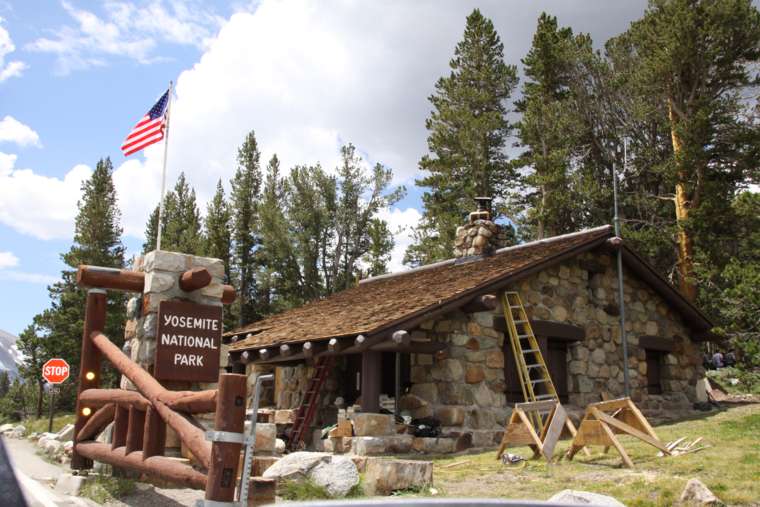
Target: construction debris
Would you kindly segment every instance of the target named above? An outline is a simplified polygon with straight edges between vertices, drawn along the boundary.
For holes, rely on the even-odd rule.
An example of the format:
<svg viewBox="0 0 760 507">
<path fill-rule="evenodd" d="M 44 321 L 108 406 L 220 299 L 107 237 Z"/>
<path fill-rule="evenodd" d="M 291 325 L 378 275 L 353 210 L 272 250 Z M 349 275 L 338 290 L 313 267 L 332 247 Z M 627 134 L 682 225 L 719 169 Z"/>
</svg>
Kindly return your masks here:
<svg viewBox="0 0 760 507">
<path fill-rule="evenodd" d="M 667 444 L 666 447 L 670 453 L 669 455 L 674 456 L 695 452 L 711 447 L 710 445 L 706 445 L 699 447 L 695 447 L 698 443 L 702 441 L 704 437 L 698 437 L 693 441 L 684 445 L 679 445 L 686 440 L 686 437 L 682 437 Z M 666 455 L 662 451 L 657 454 L 658 457 L 663 457 Z"/>
</svg>

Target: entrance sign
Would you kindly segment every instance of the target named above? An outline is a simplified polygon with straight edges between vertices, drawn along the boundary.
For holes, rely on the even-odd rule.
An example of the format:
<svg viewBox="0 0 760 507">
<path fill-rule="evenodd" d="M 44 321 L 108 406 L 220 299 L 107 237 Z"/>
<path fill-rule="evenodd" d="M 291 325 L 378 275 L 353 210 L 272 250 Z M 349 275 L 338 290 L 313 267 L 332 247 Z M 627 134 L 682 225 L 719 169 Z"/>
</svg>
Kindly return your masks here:
<svg viewBox="0 0 760 507">
<path fill-rule="evenodd" d="M 219 374 L 222 327 L 222 306 L 204 305 L 181 301 L 163 301 L 159 304 L 154 373 L 156 379 L 201 382 L 217 382 Z"/>
<path fill-rule="evenodd" d="M 42 371 L 43 378 L 50 384 L 60 384 L 68 379 L 70 372 L 70 368 L 68 364 L 64 359 L 58 358 L 49 359 L 43 366 Z"/>
</svg>

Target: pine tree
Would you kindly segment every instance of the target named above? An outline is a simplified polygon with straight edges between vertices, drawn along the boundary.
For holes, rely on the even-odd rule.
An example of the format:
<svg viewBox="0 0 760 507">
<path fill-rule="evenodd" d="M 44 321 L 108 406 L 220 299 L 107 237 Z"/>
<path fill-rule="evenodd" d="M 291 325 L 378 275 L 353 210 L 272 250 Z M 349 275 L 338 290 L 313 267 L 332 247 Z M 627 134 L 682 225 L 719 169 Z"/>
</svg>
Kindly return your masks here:
<svg viewBox="0 0 760 507">
<path fill-rule="evenodd" d="M 36 319 L 40 334 L 44 337 L 44 350 L 53 357 L 63 357 L 72 367 L 72 376 L 76 376 L 79 364 L 85 309 L 86 291 L 76 285 L 76 270 L 79 265 L 84 264 L 124 269 L 124 246 L 121 241 L 120 211 L 112 178 L 113 167 L 109 158 L 99 160 L 91 177 L 82 184 L 82 196 L 78 202 L 78 212 L 75 222 L 74 242 L 70 250 L 61 256 L 68 268 L 62 272 L 61 280 L 48 288 L 52 306 Z M 125 299 L 123 294 L 111 291 L 108 296 L 107 317 L 104 333 L 119 346 L 123 339 L 123 326 L 125 319 Z M 115 379 L 115 375 L 105 375 L 104 385 Z M 73 399 L 62 400 L 64 407 L 72 405 Z"/>
<path fill-rule="evenodd" d="M 256 303 L 257 293 L 255 275 L 257 271 L 255 250 L 259 243 L 258 226 L 258 206 L 260 198 L 261 175 L 260 162 L 260 155 L 254 131 L 251 131 L 246 137 L 237 154 L 238 167 L 231 183 L 231 210 L 233 219 L 232 232 L 233 250 L 232 267 L 234 276 L 238 286 L 238 324 L 242 325 L 256 320 L 261 315 Z"/>
<path fill-rule="evenodd" d="M 368 237 L 368 248 L 363 260 L 367 267 L 366 275 L 370 276 L 376 276 L 384 274 L 388 272 L 388 266 L 395 243 L 392 234 L 385 221 L 376 218 L 371 220 L 367 231 Z"/>
<path fill-rule="evenodd" d="M 572 77 L 578 46 L 586 46 L 590 50 L 590 39 L 583 36 L 576 38 L 570 28 L 559 28 L 555 17 L 542 13 L 539 18 L 531 49 L 522 61 L 526 76 L 521 100 L 517 102 L 517 111 L 523 114 L 517 126 L 520 142 L 526 149 L 514 165 L 531 170 L 522 178 L 522 186 L 514 195 L 518 209 L 530 231 L 522 230 L 522 235 L 540 238 L 570 232 L 578 228 L 573 216 L 577 199 L 572 188 L 571 162 L 573 151 L 583 135 L 577 129 L 582 125 L 574 113 L 572 91 Z"/>
<path fill-rule="evenodd" d="M 195 190 L 188 184 L 183 171 L 179 176 L 173 190 L 164 196 L 164 213 L 162 219 L 162 250 L 180 252 L 188 254 L 199 255 L 203 252 L 204 245 L 200 212 L 197 205 Z M 142 251 L 147 252 L 155 249 L 156 243 L 158 218 L 159 210 L 157 205 L 146 224 L 146 238 Z"/>
<path fill-rule="evenodd" d="M 667 121 L 671 158 L 658 176 L 670 185 L 670 194 L 659 197 L 672 199 L 676 225 L 678 282 L 682 293 L 693 302 L 697 298 L 696 264 L 700 246 L 719 225 L 717 221 L 730 211 L 731 198 L 738 185 L 755 172 L 758 148 L 757 127 L 746 121 L 746 103 L 741 94 L 756 84 L 754 69 L 760 59 L 760 14 L 750 0 L 727 0 L 718 2 L 711 0 L 652 0 L 643 18 L 633 23 L 628 31 L 608 44 L 614 55 L 626 57 L 626 92 L 638 99 L 639 114 Z"/>
<path fill-rule="evenodd" d="M 0 398 L 5 397 L 8 393 L 10 389 L 10 378 L 7 370 L 2 370 L 0 373 Z"/>
<path fill-rule="evenodd" d="M 45 362 L 51 357 L 45 350 L 46 340 L 38 334 L 37 326 L 33 324 L 26 327 L 17 340 L 17 345 L 24 358 L 24 362 L 20 368 L 20 375 L 28 382 L 34 383 L 37 387 L 36 412 L 36 417 L 39 418 L 43 415 L 44 389 L 44 383 L 42 375 L 42 368 Z M 38 315 L 34 320 L 40 320 Z"/>
<path fill-rule="evenodd" d="M 225 199 L 225 195 L 221 179 L 217 183 L 216 192 L 207 206 L 206 217 L 204 223 L 204 246 L 203 255 L 220 259 L 224 262 L 225 283 L 231 284 L 230 258 L 231 254 L 231 217 L 229 207 Z M 227 306 L 224 318 L 226 328 L 231 328 L 237 324 L 237 319 Z"/>
<path fill-rule="evenodd" d="M 436 84 L 436 91 L 429 99 L 434 108 L 427 121 L 429 154 L 420 159 L 420 168 L 429 174 L 415 183 L 429 189 L 423 195 L 424 212 L 422 222 L 415 234 L 416 243 L 407 252 L 406 261 L 413 263 L 424 263 L 451 256 L 456 227 L 462 224 L 462 218 L 473 206 L 473 198 L 479 195 L 492 196 L 496 206 L 503 205 L 506 191 L 514 179 L 505 154 L 506 141 L 511 129 L 506 104 L 518 82 L 516 67 L 505 63 L 503 55 L 504 46 L 491 21 L 476 8 L 467 18 L 463 40 L 457 44 L 454 57 L 450 62 L 451 72 L 449 76 L 440 78 Z"/>
</svg>

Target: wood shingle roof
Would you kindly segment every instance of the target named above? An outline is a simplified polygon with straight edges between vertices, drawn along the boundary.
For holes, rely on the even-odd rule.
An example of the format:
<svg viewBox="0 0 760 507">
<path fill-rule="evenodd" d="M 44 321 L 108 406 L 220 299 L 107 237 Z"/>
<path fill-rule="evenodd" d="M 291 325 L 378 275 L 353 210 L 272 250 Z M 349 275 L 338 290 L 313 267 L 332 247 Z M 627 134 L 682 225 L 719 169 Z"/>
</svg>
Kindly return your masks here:
<svg viewBox="0 0 760 507">
<path fill-rule="evenodd" d="M 358 285 L 325 298 L 266 318 L 230 332 L 226 335 L 242 338 L 231 346 L 231 350 L 255 349 L 270 346 L 360 335 L 376 335 L 381 332 L 394 330 L 429 315 L 434 310 L 466 303 L 476 295 L 499 288 L 517 279 L 600 245 L 614 234 L 610 225 L 500 249 L 491 256 L 467 262 L 446 261 L 403 272 L 368 279 Z"/>
</svg>

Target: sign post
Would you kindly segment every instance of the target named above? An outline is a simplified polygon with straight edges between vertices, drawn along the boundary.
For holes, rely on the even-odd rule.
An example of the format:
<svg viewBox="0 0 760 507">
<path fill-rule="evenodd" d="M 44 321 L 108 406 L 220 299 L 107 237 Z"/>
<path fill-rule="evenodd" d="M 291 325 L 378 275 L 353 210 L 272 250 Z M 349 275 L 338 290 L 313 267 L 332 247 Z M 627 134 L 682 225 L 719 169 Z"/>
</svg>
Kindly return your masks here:
<svg viewBox="0 0 760 507">
<path fill-rule="evenodd" d="M 49 360 L 43 365 L 42 372 L 43 378 L 50 384 L 49 395 L 49 417 L 48 432 L 52 432 L 53 425 L 54 411 L 55 396 L 57 388 L 56 386 L 66 381 L 70 374 L 70 368 L 67 362 L 61 358 L 54 358 Z"/>
</svg>

